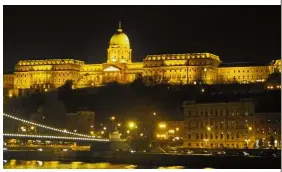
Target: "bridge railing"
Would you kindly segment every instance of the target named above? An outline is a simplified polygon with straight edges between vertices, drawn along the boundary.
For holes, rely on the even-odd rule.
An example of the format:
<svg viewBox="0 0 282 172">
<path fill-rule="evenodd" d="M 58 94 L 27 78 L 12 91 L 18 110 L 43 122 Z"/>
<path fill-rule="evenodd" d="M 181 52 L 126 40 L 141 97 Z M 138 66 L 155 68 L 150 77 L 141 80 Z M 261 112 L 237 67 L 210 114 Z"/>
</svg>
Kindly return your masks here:
<svg viewBox="0 0 282 172">
<path fill-rule="evenodd" d="M 74 137 L 58 136 L 42 135 L 32 135 L 24 134 L 8 133 L 3 133 L 4 138 L 5 137 L 22 138 L 39 139 L 51 139 L 66 140 L 83 141 L 92 141 L 105 142 L 109 142 L 109 139 L 102 139 L 92 138 L 78 137 Z"/>
<path fill-rule="evenodd" d="M 69 134 L 77 136 L 91 138 L 95 138 L 95 136 L 88 135 L 72 132 L 69 131 L 56 128 L 45 125 L 40 124 L 33 122 L 23 119 L 10 115 L 9 115 L 5 113 L 3 113 L 3 116 L 7 117 L 11 119 L 19 121 L 25 123 L 36 126 L 46 129 L 55 131 L 60 132 L 65 134 Z"/>
</svg>

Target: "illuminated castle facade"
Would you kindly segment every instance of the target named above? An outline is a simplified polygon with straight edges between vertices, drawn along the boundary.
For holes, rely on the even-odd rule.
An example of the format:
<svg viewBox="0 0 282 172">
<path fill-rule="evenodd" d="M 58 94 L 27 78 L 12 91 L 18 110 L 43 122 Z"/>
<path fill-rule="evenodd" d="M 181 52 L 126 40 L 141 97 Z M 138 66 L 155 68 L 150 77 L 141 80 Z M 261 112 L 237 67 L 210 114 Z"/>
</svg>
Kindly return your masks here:
<svg viewBox="0 0 282 172">
<path fill-rule="evenodd" d="M 46 91 L 62 86 L 68 80 L 72 80 L 74 84 L 73 88 L 79 88 L 100 86 L 113 81 L 120 83 L 129 83 L 133 81 L 139 76 L 146 78 L 152 78 L 158 82 L 165 82 L 171 84 L 196 84 L 200 83 L 205 84 L 228 83 L 237 82 L 241 83 L 258 82 L 264 81 L 272 73 L 276 71 L 281 72 L 281 60 L 275 60 L 267 65 L 255 65 L 244 63 L 223 64 L 217 55 L 209 53 L 196 53 L 174 54 L 147 55 L 143 62 L 132 62 L 132 50 L 130 46 L 130 41 L 119 25 L 117 32 L 111 37 L 107 54 L 107 62 L 100 64 L 86 64 L 82 61 L 71 59 L 26 60 L 20 61 L 16 64 L 14 74 L 4 74 L 4 89 L 9 90 L 7 94 L 10 96 L 18 96 L 19 90 L 34 89 L 42 89 Z"/>
</svg>

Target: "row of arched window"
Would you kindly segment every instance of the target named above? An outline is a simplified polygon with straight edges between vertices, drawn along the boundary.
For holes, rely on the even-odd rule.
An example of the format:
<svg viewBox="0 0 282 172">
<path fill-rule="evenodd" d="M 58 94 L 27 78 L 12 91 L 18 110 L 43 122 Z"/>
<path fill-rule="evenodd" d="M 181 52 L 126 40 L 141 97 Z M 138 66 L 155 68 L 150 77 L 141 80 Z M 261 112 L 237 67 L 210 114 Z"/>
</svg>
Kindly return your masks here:
<svg viewBox="0 0 282 172">
<path fill-rule="evenodd" d="M 226 140 L 233 139 L 231 140 L 239 139 L 240 137 L 239 133 L 227 133 L 225 136 L 223 133 L 217 134 L 209 133 L 211 134 L 205 133 L 195 133 L 195 137 L 193 138 L 198 139 L 217 139 L 215 140 L 220 139 L 228 139 Z M 192 134 L 188 134 L 187 138 L 190 139 L 192 139 Z"/>
</svg>

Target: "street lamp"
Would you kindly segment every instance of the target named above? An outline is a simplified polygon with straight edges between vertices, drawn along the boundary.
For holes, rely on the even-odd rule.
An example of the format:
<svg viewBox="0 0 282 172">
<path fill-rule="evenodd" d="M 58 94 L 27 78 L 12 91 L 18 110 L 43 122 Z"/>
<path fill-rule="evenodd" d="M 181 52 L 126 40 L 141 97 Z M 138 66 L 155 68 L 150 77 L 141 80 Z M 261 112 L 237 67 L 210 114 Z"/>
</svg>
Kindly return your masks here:
<svg viewBox="0 0 282 172">
<path fill-rule="evenodd" d="M 133 122 L 129 122 L 128 126 L 129 126 L 130 129 L 132 129 L 137 125 Z"/>
</svg>

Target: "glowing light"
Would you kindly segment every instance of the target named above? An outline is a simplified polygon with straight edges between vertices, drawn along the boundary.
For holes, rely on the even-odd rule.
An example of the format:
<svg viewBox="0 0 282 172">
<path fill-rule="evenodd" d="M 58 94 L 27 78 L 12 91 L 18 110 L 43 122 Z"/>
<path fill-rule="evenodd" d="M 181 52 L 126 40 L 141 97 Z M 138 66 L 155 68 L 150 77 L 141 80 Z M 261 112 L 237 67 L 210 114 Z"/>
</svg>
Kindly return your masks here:
<svg viewBox="0 0 282 172">
<path fill-rule="evenodd" d="M 128 128 L 134 128 L 136 124 L 133 122 L 129 122 L 128 126 L 130 127 Z"/>
<path fill-rule="evenodd" d="M 49 90 L 46 88 L 43 90 L 46 92 Z"/>
<path fill-rule="evenodd" d="M 102 129 L 106 130 L 108 128 L 105 127 Z"/>
<path fill-rule="evenodd" d="M 159 128 L 163 129 L 166 128 L 166 124 L 164 123 L 160 123 L 159 126 Z"/>
<path fill-rule="evenodd" d="M 101 131 L 101 134 L 104 134 L 104 131 Z"/>
<path fill-rule="evenodd" d="M 112 115 L 111 120 L 115 120 L 115 117 L 113 116 Z"/>
<path fill-rule="evenodd" d="M 13 95 L 11 94 L 7 95 L 11 98 Z"/>
<path fill-rule="evenodd" d="M 211 129 L 211 127 L 207 127 L 207 130 L 210 131 Z"/>
<path fill-rule="evenodd" d="M 172 134 L 176 133 L 175 132 L 174 130 L 169 130 L 168 132 Z"/>
<path fill-rule="evenodd" d="M 143 135 L 143 133 L 140 133 L 141 138 Z"/>
<path fill-rule="evenodd" d="M 34 128 L 34 126 L 31 126 L 30 129 L 33 130 Z"/>
<path fill-rule="evenodd" d="M 92 125 L 89 127 L 93 128 L 95 126 Z"/>
<path fill-rule="evenodd" d="M 156 116 L 156 112 L 153 112 L 153 115 Z"/>
<path fill-rule="evenodd" d="M 92 135 L 95 133 L 92 131 L 89 133 Z"/>
<path fill-rule="evenodd" d="M 176 128 L 176 131 L 179 131 L 179 128 Z"/>
<path fill-rule="evenodd" d="M 120 127 L 122 125 L 119 123 L 116 125 Z"/>
<path fill-rule="evenodd" d="M 252 128 L 253 127 L 248 127 L 248 131 L 249 129 L 251 132 Z"/>
<path fill-rule="evenodd" d="M 201 92 L 205 92 L 205 89 L 201 89 Z"/>
<path fill-rule="evenodd" d="M 126 131 L 128 135 L 130 132 L 128 129 L 127 131 Z"/>
</svg>

